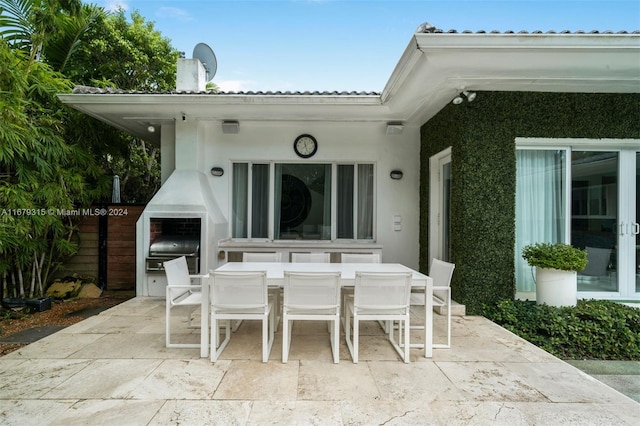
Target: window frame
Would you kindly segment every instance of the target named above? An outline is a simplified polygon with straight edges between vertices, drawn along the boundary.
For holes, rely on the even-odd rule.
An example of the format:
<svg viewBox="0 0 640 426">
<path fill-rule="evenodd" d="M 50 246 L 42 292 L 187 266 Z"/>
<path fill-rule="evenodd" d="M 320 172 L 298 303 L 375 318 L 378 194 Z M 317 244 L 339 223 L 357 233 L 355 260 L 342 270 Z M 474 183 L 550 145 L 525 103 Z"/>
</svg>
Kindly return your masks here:
<svg viewBox="0 0 640 426">
<path fill-rule="evenodd" d="M 291 161 L 231 160 L 230 165 L 231 175 L 229 181 L 229 225 L 231 240 L 236 241 L 269 242 L 287 242 L 296 243 L 301 241 L 310 242 L 375 242 L 377 237 L 376 226 L 377 208 L 376 210 L 377 200 L 376 163 L 372 161 L 358 162 L 319 161 L 312 164 L 325 164 L 331 166 L 331 225 L 331 235 L 329 240 L 301 240 L 275 239 L 275 192 L 276 164 L 309 164 L 309 162 Z M 254 164 L 268 165 L 269 169 L 268 202 L 268 238 L 252 237 L 252 215 L 253 187 L 252 180 Z M 337 238 L 337 228 L 338 214 L 337 210 L 338 186 L 337 174 L 339 165 L 346 165 L 353 166 L 353 215 L 352 219 L 353 227 L 353 238 Z M 357 239 L 358 213 L 358 173 L 360 164 L 372 166 L 372 179 L 371 184 L 373 188 L 372 204 L 373 216 L 371 233 L 372 239 Z M 233 172 L 235 164 L 247 164 L 248 169 L 247 176 L 247 218 L 247 237 L 234 237 L 234 215 L 233 211 L 235 194 L 233 190 L 235 177 Z"/>
</svg>

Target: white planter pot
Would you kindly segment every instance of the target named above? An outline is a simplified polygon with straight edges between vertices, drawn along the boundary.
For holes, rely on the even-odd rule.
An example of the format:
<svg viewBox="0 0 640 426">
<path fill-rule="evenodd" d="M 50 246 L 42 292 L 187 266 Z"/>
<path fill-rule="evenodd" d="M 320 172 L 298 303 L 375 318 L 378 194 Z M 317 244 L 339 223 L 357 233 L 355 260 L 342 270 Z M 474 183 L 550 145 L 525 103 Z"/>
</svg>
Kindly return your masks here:
<svg viewBox="0 0 640 426">
<path fill-rule="evenodd" d="M 577 272 L 543 268 L 536 267 L 536 300 L 537 304 L 546 304 L 550 306 L 575 306 L 577 301 Z"/>
</svg>

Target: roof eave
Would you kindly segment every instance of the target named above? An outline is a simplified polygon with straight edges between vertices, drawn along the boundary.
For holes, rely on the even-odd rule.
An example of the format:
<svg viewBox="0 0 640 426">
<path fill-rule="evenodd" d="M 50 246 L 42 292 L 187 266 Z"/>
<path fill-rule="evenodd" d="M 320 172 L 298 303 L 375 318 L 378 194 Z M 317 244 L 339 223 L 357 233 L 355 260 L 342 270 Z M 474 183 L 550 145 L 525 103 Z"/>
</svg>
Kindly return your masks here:
<svg viewBox="0 0 640 426">
<path fill-rule="evenodd" d="M 488 33 L 416 33 L 410 41 L 382 93 L 382 101 L 394 111 L 401 111 L 407 123 L 419 125 L 425 122 L 463 90 L 479 90 L 581 92 L 603 93 L 607 92 L 640 93 L 640 34 L 538 34 Z M 571 62 L 576 57 L 580 62 Z"/>
</svg>

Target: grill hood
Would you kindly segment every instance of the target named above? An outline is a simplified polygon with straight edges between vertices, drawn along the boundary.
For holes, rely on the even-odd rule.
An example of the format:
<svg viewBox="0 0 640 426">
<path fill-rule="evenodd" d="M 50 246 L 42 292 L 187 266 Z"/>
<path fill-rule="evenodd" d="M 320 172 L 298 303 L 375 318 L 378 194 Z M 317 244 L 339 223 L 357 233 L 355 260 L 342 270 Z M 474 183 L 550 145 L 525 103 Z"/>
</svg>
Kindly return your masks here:
<svg viewBox="0 0 640 426">
<path fill-rule="evenodd" d="M 176 235 L 167 236 L 163 235 L 156 238 L 150 246 L 149 252 L 149 256 L 197 256 L 200 246 L 199 241 L 199 237 Z"/>
<path fill-rule="evenodd" d="M 155 211 L 180 213 L 185 212 L 207 212 L 211 221 L 215 224 L 227 223 L 213 195 L 213 192 L 204 174 L 194 170 L 175 170 L 161 187 L 153 198 L 147 205 L 144 212 L 151 212 Z"/>
</svg>

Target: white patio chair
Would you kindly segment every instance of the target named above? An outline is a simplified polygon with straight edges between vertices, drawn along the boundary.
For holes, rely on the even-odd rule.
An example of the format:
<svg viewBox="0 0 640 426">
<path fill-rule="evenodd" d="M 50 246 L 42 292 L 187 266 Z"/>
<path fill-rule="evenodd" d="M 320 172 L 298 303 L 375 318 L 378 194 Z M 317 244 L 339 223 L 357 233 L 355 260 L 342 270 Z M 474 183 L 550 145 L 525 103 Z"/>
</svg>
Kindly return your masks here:
<svg viewBox="0 0 640 426">
<path fill-rule="evenodd" d="M 201 343 L 171 343 L 171 310 L 176 307 L 185 306 L 189 307 L 187 321 L 187 325 L 191 328 L 192 313 L 202 305 L 202 285 L 201 280 L 199 286 L 192 284 L 192 279 L 197 280 L 208 278 L 208 275 L 189 275 L 188 267 L 185 256 L 164 262 L 163 264 L 167 280 L 166 295 L 166 331 L 165 329 L 166 340 L 165 344 L 167 348 L 199 348 Z"/>
<path fill-rule="evenodd" d="M 321 253 L 315 252 L 317 253 L 291 253 L 291 259 L 292 263 L 330 263 L 330 253 L 321 252 Z"/>
<path fill-rule="evenodd" d="M 433 281 L 433 306 L 446 306 L 447 314 L 447 337 L 446 344 L 440 343 L 433 343 L 432 348 L 445 348 L 447 349 L 451 347 L 451 290 L 450 286 L 453 273 L 455 268 L 455 264 L 447 262 L 434 258 L 430 266 L 429 275 Z M 424 300 L 424 288 L 413 288 L 411 294 L 418 295 Z M 412 325 L 411 329 L 424 329 L 424 325 Z"/>
<path fill-rule="evenodd" d="M 243 252 L 243 262 L 282 262 L 282 252 Z"/>
<path fill-rule="evenodd" d="M 243 262 L 255 262 L 278 263 L 282 262 L 282 252 L 243 252 Z M 276 317 L 276 330 L 280 322 L 281 316 L 280 312 L 281 300 L 281 293 L 280 288 L 269 288 L 269 293 L 274 297 L 274 309 Z M 237 330 L 241 323 L 240 321 L 234 324 L 233 331 Z"/>
<path fill-rule="evenodd" d="M 411 272 L 403 273 L 370 273 L 356 271 L 354 294 L 353 299 L 349 298 L 347 302 L 347 314 L 345 322 L 345 328 L 346 342 L 354 363 L 358 363 L 359 326 L 361 321 L 370 320 L 375 320 L 389 323 L 398 322 L 398 327 L 389 327 L 385 332 L 389 341 L 406 364 L 410 361 L 410 295 L 412 276 Z M 351 318 L 353 318 L 353 340 L 351 340 Z M 394 340 L 394 331 L 398 329 L 398 341 Z"/>
<path fill-rule="evenodd" d="M 379 253 L 341 253 L 341 263 L 381 263 L 381 257 Z"/>
<path fill-rule="evenodd" d="M 266 271 L 251 271 L 249 272 L 214 272 L 211 281 L 211 361 L 215 362 L 226 347 L 231 338 L 231 322 L 239 320 L 262 320 L 262 362 L 267 362 L 273 344 L 275 331 L 274 302 L 268 295 L 266 275 Z M 223 320 L 229 320 L 224 323 L 225 337 L 223 341 L 219 342 L 219 323 Z"/>
<path fill-rule="evenodd" d="M 381 263 L 381 257 L 379 253 L 341 253 L 341 263 Z M 343 325 L 347 313 L 346 308 L 348 298 L 353 297 L 353 288 L 346 287 L 342 289 L 343 320 Z M 384 328 L 387 327 L 384 324 L 380 323 L 380 326 Z"/>
<path fill-rule="evenodd" d="M 608 269 L 610 261 L 612 249 L 608 248 L 596 248 L 587 246 L 585 249 L 587 253 L 587 259 L 588 261 L 586 266 L 582 271 L 578 271 L 577 274 L 582 276 L 605 277 L 609 276 Z"/>
<path fill-rule="evenodd" d="M 330 341 L 334 363 L 339 363 L 340 310 L 340 272 L 319 273 L 284 271 L 284 301 L 282 310 L 283 324 L 282 362 L 287 363 L 291 340 L 291 333 L 294 320 L 329 321 L 329 327 Z"/>
</svg>

